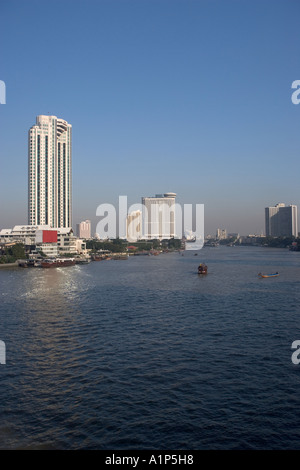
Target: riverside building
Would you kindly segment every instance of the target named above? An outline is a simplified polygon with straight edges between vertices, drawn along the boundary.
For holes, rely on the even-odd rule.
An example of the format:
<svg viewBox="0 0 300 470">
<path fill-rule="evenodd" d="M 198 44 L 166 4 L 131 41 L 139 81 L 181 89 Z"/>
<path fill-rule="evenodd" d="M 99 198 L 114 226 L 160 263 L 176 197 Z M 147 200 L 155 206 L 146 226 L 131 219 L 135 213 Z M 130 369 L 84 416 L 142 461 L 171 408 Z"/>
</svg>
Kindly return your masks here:
<svg viewBox="0 0 300 470">
<path fill-rule="evenodd" d="M 66 121 L 55 116 L 45 115 L 39 115 L 36 119 L 36 124 L 30 128 L 28 138 L 28 225 L 47 225 L 58 228 L 63 227 L 67 228 L 72 226 L 72 189 L 71 184 L 72 140 L 72 126 Z"/>
<path fill-rule="evenodd" d="M 297 205 L 291 205 L 287 206 L 283 203 L 279 203 L 273 207 L 269 207 L 265 208 L 265 218 L 266 236 L 281 237 L 289 237 L 293 236 L 296 237 L 298 236 L 297 215 Z"/>
<path fill-rule="evenodd" d="M 10 229 L 4 229 L 0 230 L 0 244 L 7 246 L 10 244 L 21 243 L 25 246 L 26 252 L 35 255 L 41 252 L 49 257 L 54 257 L 58 255 L 63 255 L 86 254 L 86 245 L 84 241 L 74 236 L 72 228 L 53 228 L 48 225 L 38 225 L 34 226 L 30 225 L 17 225 Z"/>
<path fill-rule="evenodd" d="M 158 194 L 154 197 L 142 197 L 142 203 L 144 212 L 143 215 L 143 238 L 148 239 L 169 239 L 175 237 L 175 202 L 176 194 L 170 192 L 163 194 Z"/>
</svg>

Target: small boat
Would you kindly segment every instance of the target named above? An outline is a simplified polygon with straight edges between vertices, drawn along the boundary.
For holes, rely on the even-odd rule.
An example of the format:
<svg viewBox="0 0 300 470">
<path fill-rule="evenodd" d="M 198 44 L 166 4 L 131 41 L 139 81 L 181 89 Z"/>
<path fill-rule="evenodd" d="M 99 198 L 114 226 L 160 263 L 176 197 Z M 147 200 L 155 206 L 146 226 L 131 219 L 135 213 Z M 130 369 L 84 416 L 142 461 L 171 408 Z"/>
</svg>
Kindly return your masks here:
<svg viewBox="0 0 300 470">
<path fill-rule="evenodd" d="M 207 274 L 207 269 L 208 271 L 207 265 L 205 263 L 201 263 L 198 267 L 198 274 Z"/>
<path fill-rule="evenodd" d="M 91 262 L 91 259 L 89 258 L 77 258 L 76 260 L 76 264 L 81 264 L 79 265 L 86 264 L 87 264 Z"/>
<path fill-rule="evenodd" d="M 26 261 L 19 261 L 18 266 L 20 267 L 27 268 L 28 266 L 28 262 Z"/>
<path fill-rule="evenodd" d="M 279 277 L 277 276 L 279 276 L 279 273 L 277 272 L 276 273 L 268 274 L 264 274 L 260 273 L 257 275 L 261 278 Z"/>
<path fill-rule="evenodd" d="M 92 261 L 101 261 L 105 258 L 104 257 L 103 255 L 92 255 Z"/>
<path fill-rule="evenodd" d="M 115 260 L 126 260 L 130 257 L 126 254 L 124 255 L 117 255 L 112 258 Z"/>
</svg>

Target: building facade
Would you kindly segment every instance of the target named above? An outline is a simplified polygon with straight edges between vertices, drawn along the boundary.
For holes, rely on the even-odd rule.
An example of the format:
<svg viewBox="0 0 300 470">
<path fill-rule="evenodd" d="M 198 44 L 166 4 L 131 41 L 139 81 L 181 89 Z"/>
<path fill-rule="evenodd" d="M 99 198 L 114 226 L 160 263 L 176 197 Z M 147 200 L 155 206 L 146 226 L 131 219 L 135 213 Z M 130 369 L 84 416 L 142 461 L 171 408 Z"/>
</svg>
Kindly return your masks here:
<svg viewBox="0 0 300 470">
<path fill-rule="evenodd" d="M 28 225 L 48 225 L 55 228 L 72 226 L 72 190 L 71 175 L 72 153 L 72 126 L 66 121 L 53 116 L 39 115 L 36 119 L 36 124 L 30 128 L 28 138 Z"/>
<path fill-rule="evenodd" d="M 266 236 L 281 237 L 298 237 L 297 209 L 297 205 L 291 205 L 287 206 L 283 203 L 279 203 L 273 207 L 269 207 L 265 208 L 265 220 Z"/>
<path fill-rule="evenodd" d="M 59 228 L 55 229 L 47 225 L 38 225 L 34 226 L 30 225 L 22 226 L 18 225 L 10 229 L 4 229 L 0 230 L 0 243 L 4 244 L 15 243 L 20 243 L 24 244 L 26 251 L 30 252 L 33 255 L 37 254 L 41 252 L 49 257 L 54 257 L 60 255 L 86 254 L 86 245 L 84 241 L 74 236 L 72 228 Z"/>
<path fill-rule="evenodd" d="M 143 215 L 143 238 L 148 239 L 169 239 L 175 237 L 175 203 L 176 193 L 166 193 L 162 195 L 158 194 L 154 197 L 142 197 Z"/>
<path fill-rule="evenodd" d="M 90 239 L 91 237 L 91 222 L 90 220 L 86 220 L 81 222 L 76 226 L 77 230 L 77 237 L 81 239 Z"/>
<path fill-rule="evenodd" d="M 220 229 L 218 228 L 216 232 L 216 237 L 218 240 L 222 240 L 227 238 L 227 233 L 226 229 Z"/>
</svg>

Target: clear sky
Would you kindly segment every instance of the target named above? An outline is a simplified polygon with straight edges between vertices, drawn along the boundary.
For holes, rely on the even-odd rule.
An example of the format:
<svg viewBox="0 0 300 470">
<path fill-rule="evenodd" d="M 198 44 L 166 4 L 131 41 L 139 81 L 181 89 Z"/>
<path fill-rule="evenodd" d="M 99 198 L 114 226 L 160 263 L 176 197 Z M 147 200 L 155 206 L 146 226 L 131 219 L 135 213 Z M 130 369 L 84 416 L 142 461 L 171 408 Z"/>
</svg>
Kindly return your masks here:
<svg viewBox="0 0 300 470">
<path fill-rule="evenodd" d="M 38 114 L 51 114 L 66 120 L 73 125 L 73 225 L 87 218 L 91 219 L 95 230 L 97 206 L 102 203 L 117 203 L 119 195 L 128 195 L 128 205 L 141 202 L 141 197 L 172 191 L 177 193 L 179 203 L 203 203 L 205 207 L 205 233 L 215 234 L 216 228 L 226 228 L 229 232 L 260 233 L 264 228 L 264 208 L 279 202 L 300 205 L 300 107 L 291 103 L 292 81 L 300 79 L 300 0 L 66 0 L 60 1 L 0 0 L 0 79 L 6 83 L 6 105 L 0 105 L 0 229 L 27 222 L 27 134 Z"/>
</svg>

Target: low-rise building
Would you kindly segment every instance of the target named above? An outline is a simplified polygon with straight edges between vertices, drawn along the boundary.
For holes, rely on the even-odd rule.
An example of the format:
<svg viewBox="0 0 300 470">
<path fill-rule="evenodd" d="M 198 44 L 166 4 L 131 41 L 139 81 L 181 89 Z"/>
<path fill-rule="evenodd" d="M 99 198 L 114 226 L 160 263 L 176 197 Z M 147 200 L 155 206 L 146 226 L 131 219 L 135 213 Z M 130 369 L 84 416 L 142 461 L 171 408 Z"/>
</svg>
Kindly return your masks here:
<svg viewBox="0 0 300 470">
<path fill-rule="evenodd" d="M 10 229 L 4 229 L 0 230 L 0 243 L 7 243 L 14 242 L 24 244 L 27 252 L 33 256 L 39 254 L 43 254 L 49 257 L 54 257 L 59 255 L 74 254 L 86 254 L 86 244 L 80 239 L 74 236 L 72 228 L 53 228 L 47 225 L 18 225 Z"/>
</svg>

